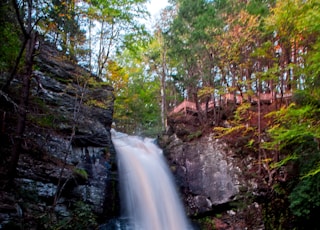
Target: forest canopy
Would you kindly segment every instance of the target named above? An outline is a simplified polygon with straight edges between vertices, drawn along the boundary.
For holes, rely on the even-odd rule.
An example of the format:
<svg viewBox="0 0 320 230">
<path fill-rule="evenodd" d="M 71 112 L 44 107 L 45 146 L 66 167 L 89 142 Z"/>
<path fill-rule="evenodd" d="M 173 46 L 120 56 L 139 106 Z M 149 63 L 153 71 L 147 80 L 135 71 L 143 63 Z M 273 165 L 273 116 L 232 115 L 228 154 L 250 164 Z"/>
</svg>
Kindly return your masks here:
<svg viewBox="0 0 320 230">
<path fill-rule="evenodd" d="M 5 82 L 1 90 L 1 95 L 9 101 L 10 83 L 19 76 L 23 76 L 22 105 L 26 110 L 32 72 L 37 67 L 33 65 L 33 59 L 37 46 L 45 41 L 51 43 L 71 61 L 80 65 L 91 73 L 88 84 L 108 84 L 112 86 L 116 97 L 114 119 L 117 128 L 126 132 L 154 136 L 168 129 L 167 121 L 171 111 L 185 100 L 195 103 L 200 130 L 213 124 L 222 132 L 229 134 L 234 131 L 244 130 L 252 132 L 254 136 L 247 145 L 256 151 L 261 165 L 259 171 L 264 170 L 269 174 L 269 186 L 275 185 L 272 176 L 283 166 L 293 161 L 299 169 L 286 192 L 293 213 L 298 219 L 315 221 L 310 213 L 320 208 L 319 185 L 320 160 L 319 156 L 320 128 L 320 2 L 316 0 L 245 0 L 218 0 L 214 1 L 200 0 L 171 0 L 149 31 L 142 19 L 150 20 L 146 7 L 147 0 L 77 0 L 5 0 L 0 2 L 0 53 L 0 73 Z M 265 118 L 261 108 L 262 103 L 273 105 L 272 110 Z M 223 116 L 221 109 L 226 101 L 230 106 L 231 116 Z M 234 130 L 227 130 L 220 125 L 227 120 Z M 18 118 L 24 122 L 27 118 L 27 113 L 22 111 Z M 214 109 L 213 118 L 208 118 L 209 104 Z M 272 159 L 269 164 L 261 164 L 263 158 Z M 248 122 L 248 118 L 257 119 L 254 124 Z M 310 197 L 303 197 L 302 192 L 311 193 Z M 264 118 L 269 122 L 266 126 L 261 123 Z M 93 79 L 98 79 L 100 83 L 89 83 Z M 22 136 L 23 128 L 18 131 L 18 135 Z M 249 110 L 256 106 L 254 111 Z"/>
</svg>

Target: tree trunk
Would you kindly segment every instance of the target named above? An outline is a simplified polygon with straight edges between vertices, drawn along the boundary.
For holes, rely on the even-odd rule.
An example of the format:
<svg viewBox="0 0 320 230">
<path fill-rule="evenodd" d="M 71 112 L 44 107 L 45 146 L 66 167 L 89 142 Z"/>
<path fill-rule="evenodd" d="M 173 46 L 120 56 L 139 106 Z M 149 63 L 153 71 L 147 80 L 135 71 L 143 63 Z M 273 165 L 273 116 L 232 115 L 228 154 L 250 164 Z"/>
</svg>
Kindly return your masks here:
<svg viewBox="0 0 320 230">
<path fill-rule="evenodd" d="M 167 48 L 164 42 L 163 43 L 163 38 L 162 36 L 158 39 L 162 39 L 160 41 L 161 47 L 162 45 L 161 58 L 162 65 L 161 82 L 161 114 L 162 126 L 162 130 L 165 131 L 167 130 L 167 116 L 166 89 L 166 79 L 168 71 L 167 68 L 167 63 L 166 59 L 167 53 Z"/>
<path fill-rule="evenodd" d="M 30 86 L 32 73 L 35 44 L 36 36 L 34 31 L 32 31 L 31 19 L 32 9 L 32 0 L 28 0 L 28 14 L 27 29 L 28 33 L 25 35 L 25 39 L 27 39 L 26 47 L 25 60 L 25 67 L 23 75 L 23 79 L 21 91 L 21 94 L 18 112 L 18 118 L 15 137 L 14 138 L 12 153 L 8 168 L 8 176 L 7 178 L 9 183 L 13 181 L 13 180 L 16 175 L 16 169 L 18 164 L 19 158 L 21 152 L 26 121 L 29 97 Z"/>
<path fill-rule="evenodd" d="M 200 105 L 198 98 L 197 92 L 194 92 L 193 94 L 193 98 L 195 103 L 197 112 L 199 121 L 202 127 L 204 125 L 204 121 L 202 112 L 203 112 Z"/>
<path fill-rule="evenodd" d="M 163 59 L 162 67 L 161 82 L 160 81 L 161 89 L 161 115 L 162 127 L 162 131 L 166 131 L 167 126 L 166 117 L 166 92 L 165 94 L 166 86 L 166 64 L 164 58 Z M 165 54 L 164 55 L 165 57 Z"/>
</svg>

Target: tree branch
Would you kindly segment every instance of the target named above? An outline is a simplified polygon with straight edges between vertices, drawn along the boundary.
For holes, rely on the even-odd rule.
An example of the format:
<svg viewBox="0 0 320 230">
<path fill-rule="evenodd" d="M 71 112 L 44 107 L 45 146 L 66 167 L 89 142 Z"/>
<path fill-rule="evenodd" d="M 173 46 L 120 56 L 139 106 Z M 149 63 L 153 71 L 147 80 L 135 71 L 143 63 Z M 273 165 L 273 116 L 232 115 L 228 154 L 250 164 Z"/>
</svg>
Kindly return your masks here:
<svg viewBox="0 0 320 230">
<path fill-rule="evenodd" d="M 17 4 L 16 0 L 13 0 L 13 4 L 17 17 L 17 21 L 18 19 L 19 24 L 24 36 L 26 39 L 26 40 L 30 38 L 30 34 L 27 32 L 22 20 L 21 17 L 18 4 Z"/>
</svg>

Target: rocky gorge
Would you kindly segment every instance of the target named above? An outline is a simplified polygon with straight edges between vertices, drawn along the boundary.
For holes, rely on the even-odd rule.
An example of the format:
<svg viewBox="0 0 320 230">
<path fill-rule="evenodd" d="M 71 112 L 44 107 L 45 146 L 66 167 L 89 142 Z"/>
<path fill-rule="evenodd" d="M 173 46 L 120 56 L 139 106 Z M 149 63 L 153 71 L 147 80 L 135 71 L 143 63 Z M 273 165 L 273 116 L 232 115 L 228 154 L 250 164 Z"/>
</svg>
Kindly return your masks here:
<svg viewBox="0 0 320 230">
<path fill-rule="evenodd" d="M 36 67 L 33 73 L 30 104 L 23 148 L 20 156 L 13 188 L 2 187 L 0 199 L 0 229 L 94 229 L 109 220 L 119 216 L 120 208 L 116 160 L 116 154 L 113 148 L 110 132 L 112 126 L 114 97 L 112 88 L 97 79 L 84 69 L 67 60 L 49 44 L 42 43 L 36 58 Z M 175 176 L 178 189 L 181 194 L 188 214 L 196 223 L 200 222 L 209 229 L 263 229 L 261 205 L 252 197 L 258 193 L 258 185 L 250 170 L 254 167 L 254 159 L 247 157 L 243 159 L 237 158 L 227 142 L 215 137 L 215 133 L 207 133 L 191 140 L 183 139 L 172 123 L 172 130 L 159 137 L 159 143 Z M 16 121 L 15 104 L 3 97 L 1 101 L 1 173 L 4 174 L 12 146 L 12 138 Z M 16 78 L 12 83 L 9 92 L 13 101 L 17 101 L 21 82 Z M 5 81 L 6 75 L 2 73 L 0 81 Z M 203 224 L 208 216 L 211 222 Z"/>
</svg>

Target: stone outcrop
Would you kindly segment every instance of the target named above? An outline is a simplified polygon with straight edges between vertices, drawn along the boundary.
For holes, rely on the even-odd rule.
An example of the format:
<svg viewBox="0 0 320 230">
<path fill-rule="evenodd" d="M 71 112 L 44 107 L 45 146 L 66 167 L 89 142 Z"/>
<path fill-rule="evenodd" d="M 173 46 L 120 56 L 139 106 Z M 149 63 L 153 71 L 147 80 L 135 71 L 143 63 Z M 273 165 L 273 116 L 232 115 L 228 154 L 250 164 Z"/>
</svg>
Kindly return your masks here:
<svg viewBox="0 0 320 230">
<path fill-rule="evenodd" d="M 105 219 L 119 214 L 119 203 L 117 191 L 117 180 L 114 151 L 112 145 L 110 132 L 112 121 L 114 96 L 112 87 L 102 84 L 90 85 L 88 79 L 94 77 L 87 71 L 69 61 L 48 44 L 43 43 L 37 57 L 30 95 L 28 121 L 25 133 L 25 143 L 19 161 L 15 183 L 16 195 L 5 192 L 0 193 L 0 228 L 10 222 L 16 223 L 28 216 L 29 220 L 23 225 L 33 229 L 32 223 L 40 223 L 45 215 L 38 215 L 34 213 L 47 213 L 49 209 L 53 209 L 57 219 L 71 216 L 71 207 L 80 201 L 87 205 L 91 208 L 91 212 L 100 217 L 101 222 Z M 6 139 L 6 145 L 10 150 L 10 133 L 8 128 L 7 133 L 1 133 Z M 10 89 L 18 89 L 21 83 L 18 78 L 12 82 Z M 14 111 L 3 108 L 9 118 L 14 118 Z M 9 123 L 8 127 L 14 128 L 9 119 L 3 122 Z"/>
<path fill-rule="evenodd" d="M 231 229 L 231 226 L 237 229 L 243 229 L 247 227 L 250 229 L 263 229 L 261 206 L 257 203 L 251 200 L 247 200 L 249 194 L 253 194 L 256 189 L 257 184 L 253 178 L 248 176 L 252 162 L 249 158 L 240 160 L 224 140 L 215 138 L 214 133 L 208 133 L 190 141 L 184 141 L 173 132 L 169 135 L 165 135 L 160 138 L 159 143 L 163 148 L 164 153 L 175 176 L 177 184 L 183 199 L 187 213 L 195 218 L 199 217 L 221 215 L 221 219 L 215 218 L 214 222 L 216 223 L 215 229 Z M 255 212 L 256 218 L 252 223 L 247 223 L 253 219 L 248 216 Z M 245 208 L 239 209 L 236 206 L 241 204 Z"/>
<path fill-rule="evenodd" d="M 241 171 L 237 164 L 237 160 L 231 156 L 226 144 L 210 135 L 199 138 L 197 141 L 185 142 L 181 140 L 174 134 L 169 139 L 164 151 L 176 176 L 178 185 L 180 186 L 186 199 L 186 203 L 188 208 L 188 212 L 192 215 L 201 213 L 211 211 L 214 206 L 224 204 L 233 201 L 239 193 L 239 188 L 245 184 L 244 179 L 241 175 Z"/>
</svg>

